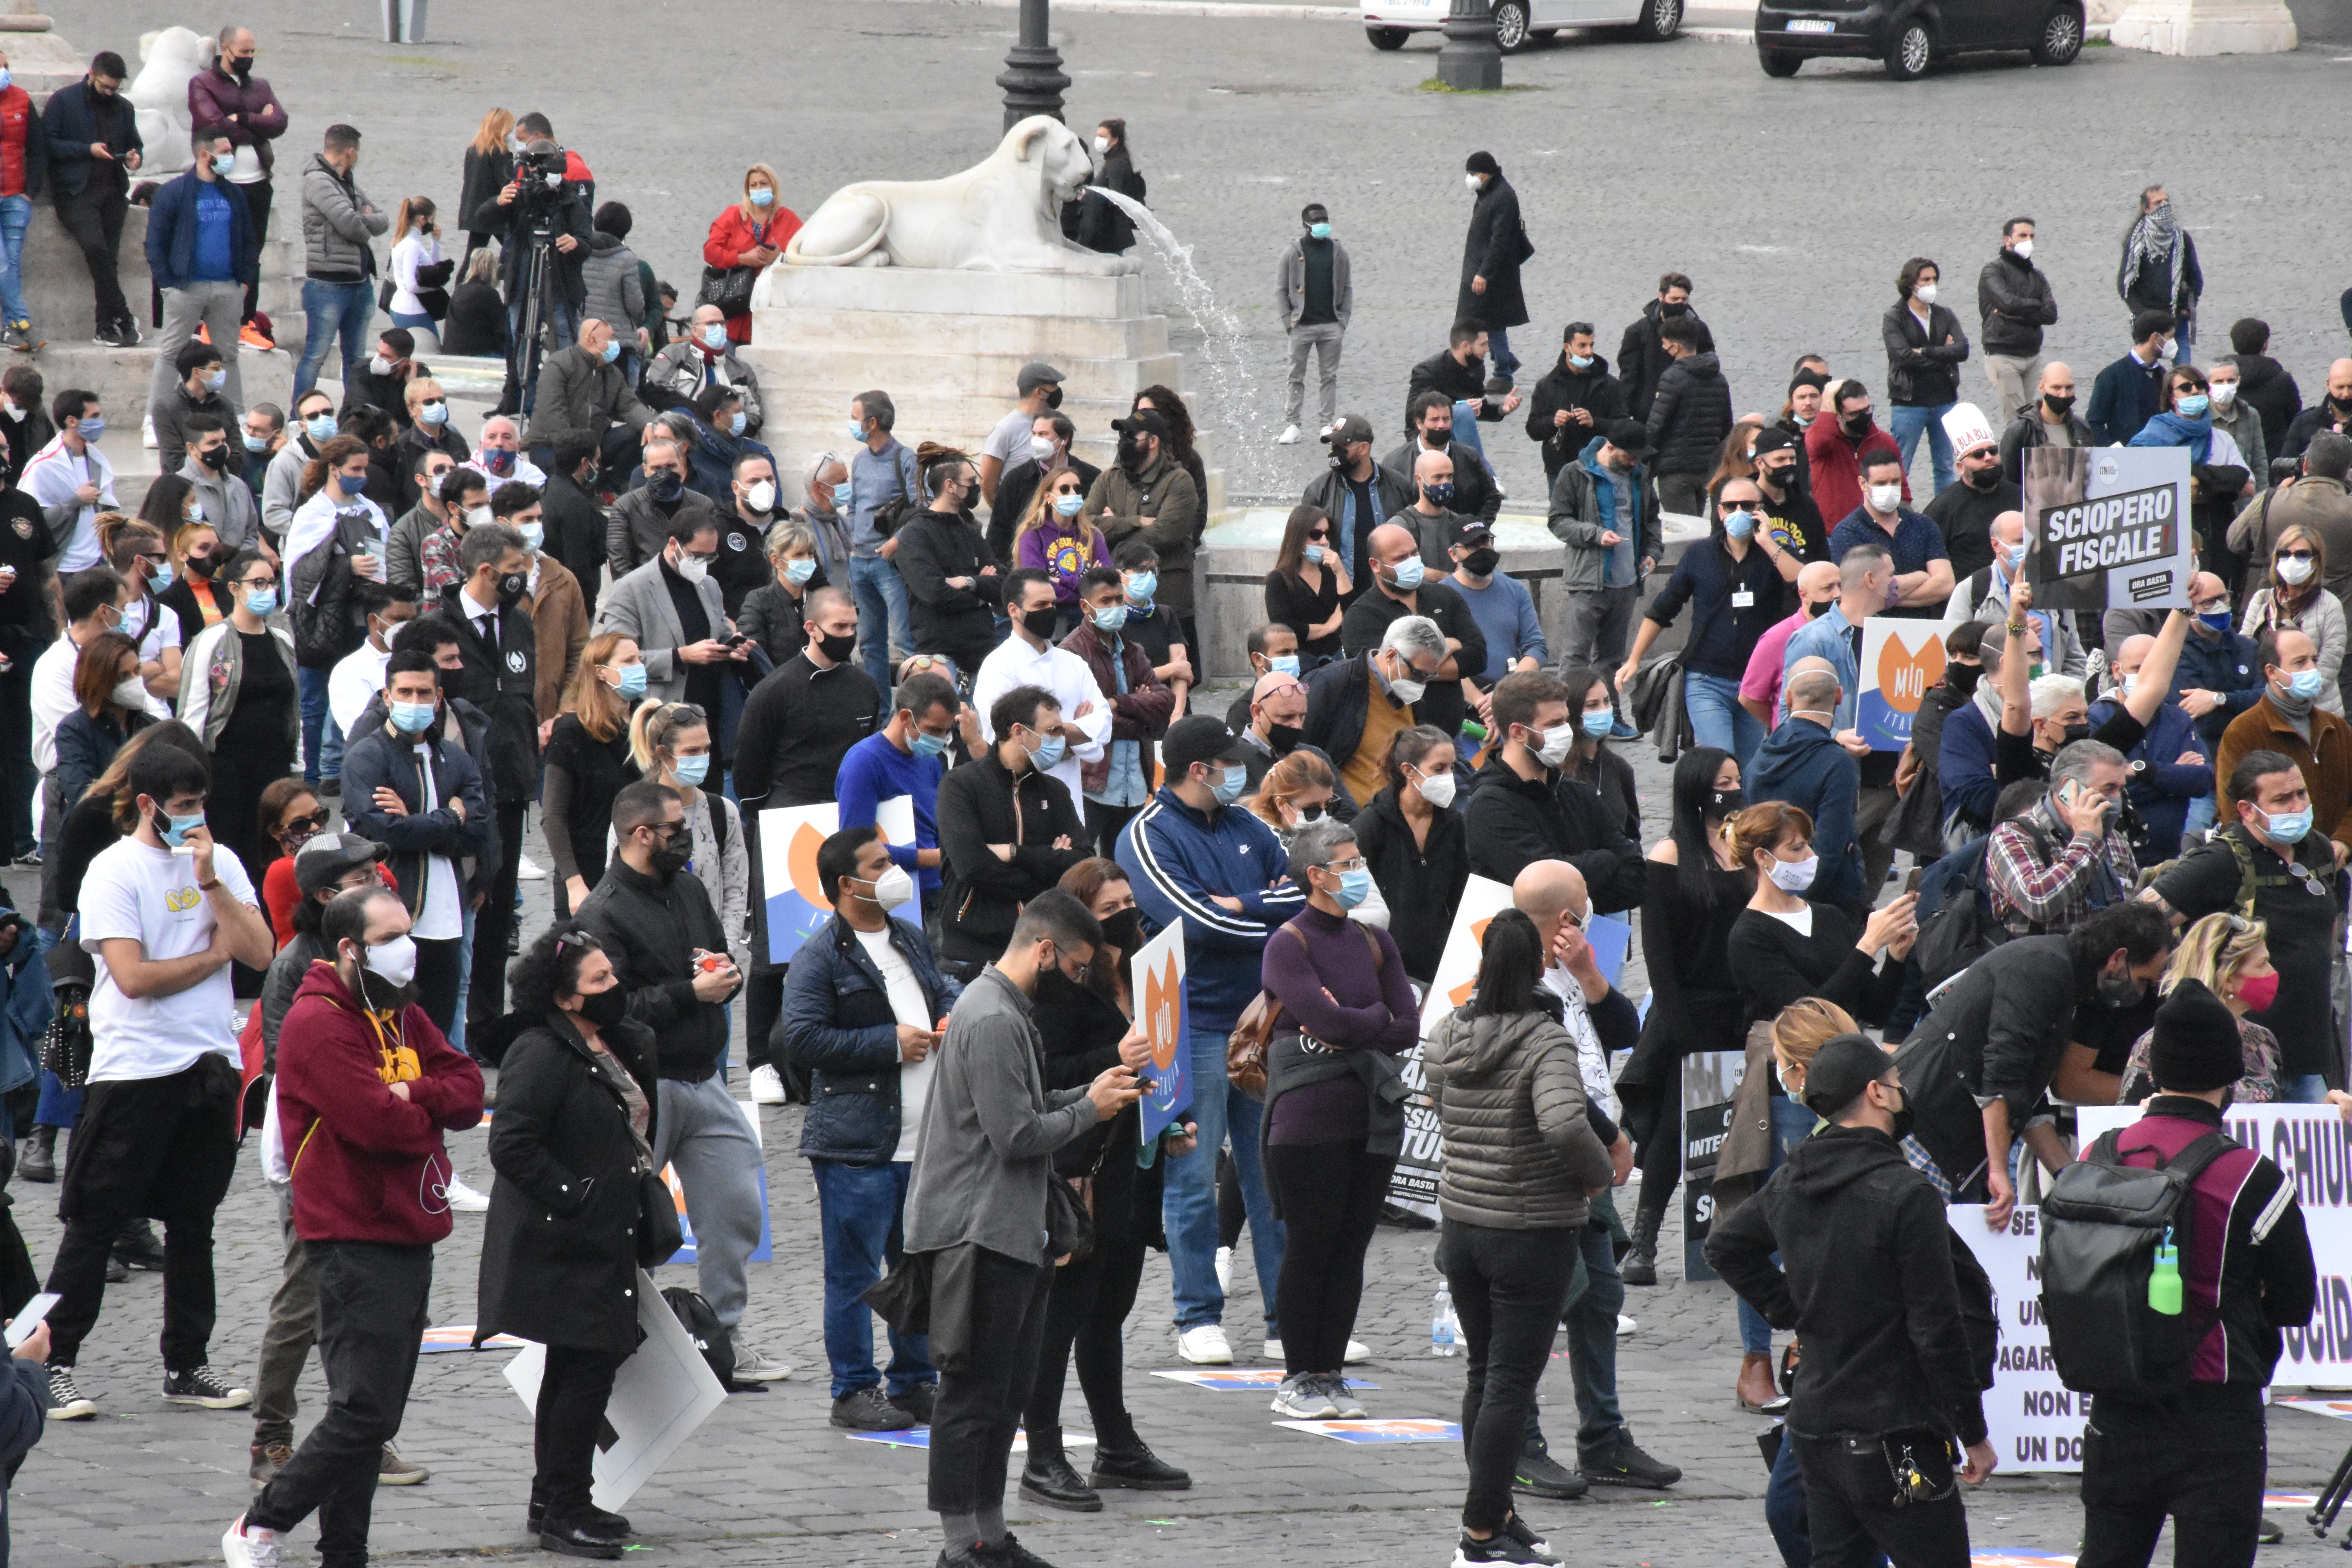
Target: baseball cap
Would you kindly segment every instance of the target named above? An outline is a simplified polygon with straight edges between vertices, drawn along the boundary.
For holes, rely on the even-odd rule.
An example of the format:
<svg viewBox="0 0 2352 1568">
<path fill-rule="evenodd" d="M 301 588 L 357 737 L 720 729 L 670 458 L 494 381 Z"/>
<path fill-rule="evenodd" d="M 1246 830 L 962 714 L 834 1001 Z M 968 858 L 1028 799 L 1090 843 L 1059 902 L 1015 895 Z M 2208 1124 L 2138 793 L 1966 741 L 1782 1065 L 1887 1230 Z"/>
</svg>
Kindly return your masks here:
<svg viewBox="0 0 2352 1568">
<path fill-rule="evenodd" d="M 1462 522 L 1452 543 L 1466 548 L 1474 549 L 1491 542 L 1493 539 L 1493 531 L 1489 523 L 1475 518 L 1470 518 Z"/>
<path fill-rule="evenodd" d="M 1368 420 L 1360 415 L 1350 415 L 1339 419 L 1320 438 L 1325 444 L 1341 447 L 1360 442 L 1371 442 L 1374 438 L 1374 433 Z"/>
<path fill-rule="evenodd" d="M 337 883 L 352 870 L 377 864 L 389 855 L 389 846 L 353 832 L 318 834 L 301 846 L 295 858 L 295 874 L 299 891 L 306 898 Z"/>
<path fill-rule="evenodd" d="M 1155 409 L 1139 409 L 1127 418 L 1112 420 L 1111 425 L 1114 431 L 1123 435 L 1149 435 L 1166 440 L 1170 436 L 1170 429 L 1163 416 Z"/>
<path fill-rule="evenodd" d="M 1832 1118 L 1850 1106 L 1870 1083 L 1885 1077 L 1894 1058 L 1862 1034 L 1846 1034 L 1825 1041 L 1807 1066 L 1803 1099 L 1807 1107 L 1824 1118 Z"/>
<path fill-rule="evenodd" d="M 1795 447 L 1798 444 L 1796 437 L 1777 426 L 1768 426 L 1759 431 L 1755 439 L 1755 451 L 1758 458 L 1769 452 Z"/>
<path fill-rule="evenodd" d="M 1246 760 L 1243 741 L 1214 715 L 1194 714 L 1181 720 L 1168 728 L 1160 747 L 1167 782 L 1178 782 L 1193 763 Z"/>
<path fill-rule="evenodd" d="M 1045 362 L 1030 362 L 1023 366 L 1017 374 L 1016 386 L 1019 395 L 1024 396 L 1040 385 L 1058 385 L 1066 380 L 1065 374 Z"/>
<path fill-rule="evenodd" d="M 1613 422 L 1605 432 L 1608 444 L 1631 456 L 1638 458 L 1648 454 L 1652 447 L 1647 427 L 1643 423 L 1628 418 Z"/>
</svg>

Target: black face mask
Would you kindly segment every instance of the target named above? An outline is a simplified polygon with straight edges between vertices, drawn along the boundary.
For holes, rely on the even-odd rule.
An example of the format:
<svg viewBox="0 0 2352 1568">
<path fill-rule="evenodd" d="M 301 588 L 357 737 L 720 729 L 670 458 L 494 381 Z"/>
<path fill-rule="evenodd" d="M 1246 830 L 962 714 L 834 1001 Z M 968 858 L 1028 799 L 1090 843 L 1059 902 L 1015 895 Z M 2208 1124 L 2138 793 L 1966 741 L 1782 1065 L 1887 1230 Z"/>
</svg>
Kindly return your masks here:
<svg viewBox="0 0 2352 1568">
<path fill-rule="evenodd" d="M 2111 1008 L 2129 1007 L 2138 1003 L 2145 994 L 2146 983 L 2128 975 L 2112 976 L 2102 973 L 2097 982 L 2097 996 L 2102 1005 Z"/>
<path fill-rule="evenodd" d="M 1719 820 L 1736 814 L 1746 806 L 1747 799 L 1744 788 L 1712 791 L 1706 815 Z"/>
<path fill-rule="evenodd" d="M 2070 412 L 2076 400 L 2074 395 L 2042 395 L 2042 401 L 2045 407 L 2053 415 L 2063 418 Z"/>
<path fill-rule="evenodd" d="M 1916 1121 L 1907 1090 L 1903 1092 L 1902 1108 L 1893 1112 L 1893 1126 L 1892 1136 L 1898 1143 L 1910 1135 Z"/>
<path fill-rule="evenodd" d="M 184 558 L 184 564 L 185 572 L 190 577 L 201 580 L 209 579 L 215 565 L 215 556 L 205 554 L 192 554 Z"/>
<path fill-rule="evenodd" d="M 241 83 L 247 81 L 251 76 L 255 62 L 252 58 L 240 58 L 229 61 L 229 68 Z"/>
<path fill-rule="evenodd" d="M 1796 468 L 1792 464 L 1785 467 L 1759 468 L 1757 476 L 1758 483 L 1785 493 L 1793 486 L 1796 473 Z"/>
<path fill-rule="evenodd" d="M 1021 616 L 1022 627 L 1033 637 L 1050 642 L 1058 625 L 1058 611 L 1051 606 L 1024 613 Z"/>
<path fill-rule="evenodd" d="M 496 595 L 499 607 L 509 609 L 518 606 L 528 590 L 528 576 L 522 574 L 509 574 L 500 577 L 497 583 Z"/>
<path fill-rule="evenodd" d="M 1867 412 L 1853 416 L 1840 417 L 1840 426 L 1849 437 L 1860 437 L 1871 428 L 1872 416 Z"/>
<path fill-rule="evenodd" d="M 1968 665 L 1954 661 L 1948 664 L 1945 680 L 1948 687 L 1963 696 L 1971 696 L 1977 689 L 1983 674 L 1981 665 Z"/>
<path fill-rule="evenodd" d="M 826 658 L 837 665 L 846 662 L 854 652 L 856 641 L 856 633 L 838 635 L 820 635 L 816 639 L 816 644 Z"/>
<path fill-rule="evenodd" d="M 1667 318 L 1679 318 L 1688 313 L 1689 308 L 1687 303 L 1674 303 L 1661 302 L 1661 316 Z"/>
<path fill-rule="evenodd" d="M 1303 737 L 1303 727 L 1270 721 L 1267 740 L 1277 756 L 1286 756 L 1299 744 Z"/>
<path fill-rule="evenodd" d="M 601 1031 L 615 1028 L 627 1018 L 627 996 L 623 987 L 617 984 L 604 991 L 581 996 L 577 1010 L 579 1015 Z"/>
<path fill-rule="evenodd" d="M 2087 739 L 2090 733 L 2090 727 L 2086 721 L 2080 721 L 2067 726 L 2063 731 L 2061 744 L 2062 748 Z"/>
<path fill-rule="evenodd" d="M 227 447 L 224 445 L 201 450 L 197 454 L 198 458 L 205 467 L 217 472 L 226 468 L 228 456 Z"/>
<path fill-rule="evenodd" d="M 1831 608 L 1834 601 L 1823 601 L 1816 603 L 1809 603 L 1803 607 L 1808 619 L 1817 619 Z"/>
<path fill-rule="evenodd" d="M 1058 384 L 1055 384 L 1049 389 L 1046 399 L 1047 409 L 1059 409 L 1063 401 L 1063 388 Z"/>
<path fill-rule="evenodd" d="M 661 880 L 667 881 L 685 870 L 692 857 L 693 847 L 688 833 L 682 828 L 667 844 L 654 852 L 652 861 L 654 874 Z"/>
<path fill-rule="evenodd" d="M 1980 493 L 1989 492 L 1996 488 L 2000 478 L 2000 469 L 1996 467 L 1980 470 L 1962 470 L 1960 477 L 1965 483 Z"/>
<path fill-rule="evenodd" d="M 683 480 L 675 470 L 665 469 L 649 478 L 647 487 L 656 500 L 673 504 L 680 500 L 684 489 Z"/>
<path fill-rule="evenodd" d="M 1116 461 L 1118 467 L 1131 473 L 1139 471 L 1148 462 L 1140 440 L 1131 436 L 1123 436 L 1118 443 Z"/>
<path fill-rule="evenodd" d="M 1462 563 L 1463 568 L 1474 576 L 1482 578 L 1492 576 L 1499 562 L 1499 552 L 1490 547 L 1473 551 Z"/>
<path fill-rule="evenodd" d="M 1131 955 L 1139 949 L 1145 940 L 1141 932 L 1139 910 L 1129 908 L 1099 922 L 1106 939 L 1118 949 L 1122 956 Z"/>
</svg>

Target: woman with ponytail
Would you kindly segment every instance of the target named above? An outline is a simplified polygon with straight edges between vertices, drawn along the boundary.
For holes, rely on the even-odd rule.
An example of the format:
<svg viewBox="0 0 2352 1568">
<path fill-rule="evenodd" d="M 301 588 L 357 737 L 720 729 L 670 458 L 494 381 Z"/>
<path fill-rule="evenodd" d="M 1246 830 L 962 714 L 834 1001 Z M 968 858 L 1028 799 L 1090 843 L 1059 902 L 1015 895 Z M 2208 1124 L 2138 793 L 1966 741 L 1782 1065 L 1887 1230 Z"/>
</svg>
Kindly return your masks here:
<svg viewBox="0 0 2352 1568">
<path fill-rule="evenodd" d="M 694 854 L 688 865 L 708 889 L 731 947 L 744 941 L 749 893 L 749 859 L 739 808 L 716 790 L 718 764 L 706 710 L 692 703 L 644 703 L 637 708 L 629 723 L 630 752 L 640 776 L 677 790 L 683 801 Z"/>
<path fill-rule="evenodd" d="M 562 714 L 556 719 L 545 751 L 541 796 L 544 832 L 556 869 L 556 907 L 559 920 L 576 910 L 601 879 L 608 862 L 607 839 L 614 801 L 620 790 L 641 776 L 631 754 L 630 711 L 646 691 L 646 667 L 637 643 L 624 634 L 604 631 L 586 643 Z"/>
</svg>

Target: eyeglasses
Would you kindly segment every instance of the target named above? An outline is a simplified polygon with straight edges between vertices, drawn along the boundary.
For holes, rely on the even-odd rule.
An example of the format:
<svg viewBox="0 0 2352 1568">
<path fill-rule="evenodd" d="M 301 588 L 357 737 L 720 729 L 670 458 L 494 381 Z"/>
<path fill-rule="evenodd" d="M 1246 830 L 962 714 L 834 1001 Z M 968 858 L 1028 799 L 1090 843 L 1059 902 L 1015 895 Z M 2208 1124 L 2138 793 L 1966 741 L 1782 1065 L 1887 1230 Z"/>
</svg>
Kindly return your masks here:
<svg viewBox="0 0 2352 1568">
<path fill-rule="evenodd" d="M 251 590 L 268 589 L 273 590 L 278 585 L 277 577 L 272 576 L 251 577 L 242 581 L 238 585 Z"/>
<path fill-rule="evenodd" d="M 1361 854 L 1345 860 L 1332 860 L 1326 863 L 1323 868 L 1334 874 L 1344 875 L 1353 871 L 1364 868 L 1366 862 Z"/>
</svg>

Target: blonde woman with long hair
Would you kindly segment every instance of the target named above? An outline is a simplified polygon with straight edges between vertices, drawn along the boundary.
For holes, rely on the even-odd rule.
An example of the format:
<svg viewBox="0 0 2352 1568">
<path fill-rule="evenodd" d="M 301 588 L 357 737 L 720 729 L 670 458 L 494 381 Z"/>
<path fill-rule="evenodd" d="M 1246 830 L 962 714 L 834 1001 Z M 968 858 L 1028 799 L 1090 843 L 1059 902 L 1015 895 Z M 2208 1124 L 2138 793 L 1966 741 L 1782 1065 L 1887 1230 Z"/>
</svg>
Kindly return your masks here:
<svg viewBox="0 0 2352 1568">
<path fill-rule="evenodd" d="M 1108 551 L 1102 534 L 1084 513 L 1084 482 L 1075 469 L 1065 464 L 1042 478 L 1014 536 L 1015 566 L 1045 571 L 1051 574 L 1064 631 L 1076 625 L 1080 599 L 1079 580 L 1088 569 L 1109 567 Z"/>
<path fill-rule="evenodd" d="M 629 723 L 630 755 L 640 776 L 677 790 L 683 800 L 693 851 L 688 866 L 709 893 L 730 947 L 744 942 L 749 896 L 749 858 L 740 810 L 719 791 L 719 759 L 715 755 L 713 729 L 704 710 L 695 704 L 646 702 L 638 706 Z"/>
<path fill-rule="evenodd" d="M 2235 1102 L 2265 1103 L 2279 1100 L 2282 1050 L 2274 1033 L 2246 1015 L 2268 1010 L 2276 996 L 2280 979 L 2269 954 L 2266 922 L 2225 911 L 2206 915 L 2188 926 L 2158 989 L 2168 995 L 2185 979 L 2196 979 L 2207 986 L 2237 1018 L 2245 1073 L 2233 1090 Z M 2117 1104 L 2137 1104 L 2158 1089 L 2149 1065 L 2153 1029 L 2135 1041 L 2121 1079 Z"/>
<path fill-rule="evenodd" d="M 565 701 L 565 711 L 555 720 L 545 752 L 541 797 L 545 836 L 555 864 L 559 918 L 576 910 L 601 879 L 608 863 L 608 837 L 614 799 L 621 789 L 642 775 L 630 752 L 630 716 L 645 691 L 646 674 L 639 645 L 626 635 L 605 631 L 588 639 Z"/>
<path fill-rule="evenodd" d="M 743 175 L 740 200 L 722 211 L 712 222 L 703 250 L 706 289 L 740 281 L 715 275 L 748 268 L 755 275 L 775 262 L 802 223 L 795 213 L 782 204 L 781 182 L 774 169 L 762 162 L 751 164 Z M 727 337 L 734 343 L 747 343 L 751 336 L 748 289 L 743 289 L 740 304 L 713 299 L 726 312 Z"/>
<path fill-rule="evenodd" d="M 493 107 L 485 114 L 464 155 L 459 211 L 461 218 L 478 212 L 484 204 L 494 202 L 499 191 L 511 182 L 514 166 L 512 138 L 517 117 L 502 107 Z M 470 263 L 476 252 L 486 247 L 494 237 L 490 232 L 469 229 L 461 268 Z"/>
<path fill-rule="evenodd" d="M 2295 629 L 2303 632 L 2316 644 L 2323 680 L 2315 706 L 2340 716 L 2345 712 L 2337 677 L 2347 645 L 2347 623 L 2341 603 L 2326 586 L 2329 567 L 2323 539 L 2311 528 L 2298 522 L 2284 529 L 2274 543 L 2267 571 L 2259 574 L 2263 584 L 2249 595 L 2242 618 L 2242 633 L 2255 639 L 2266 629 Z"/>
</svg>

